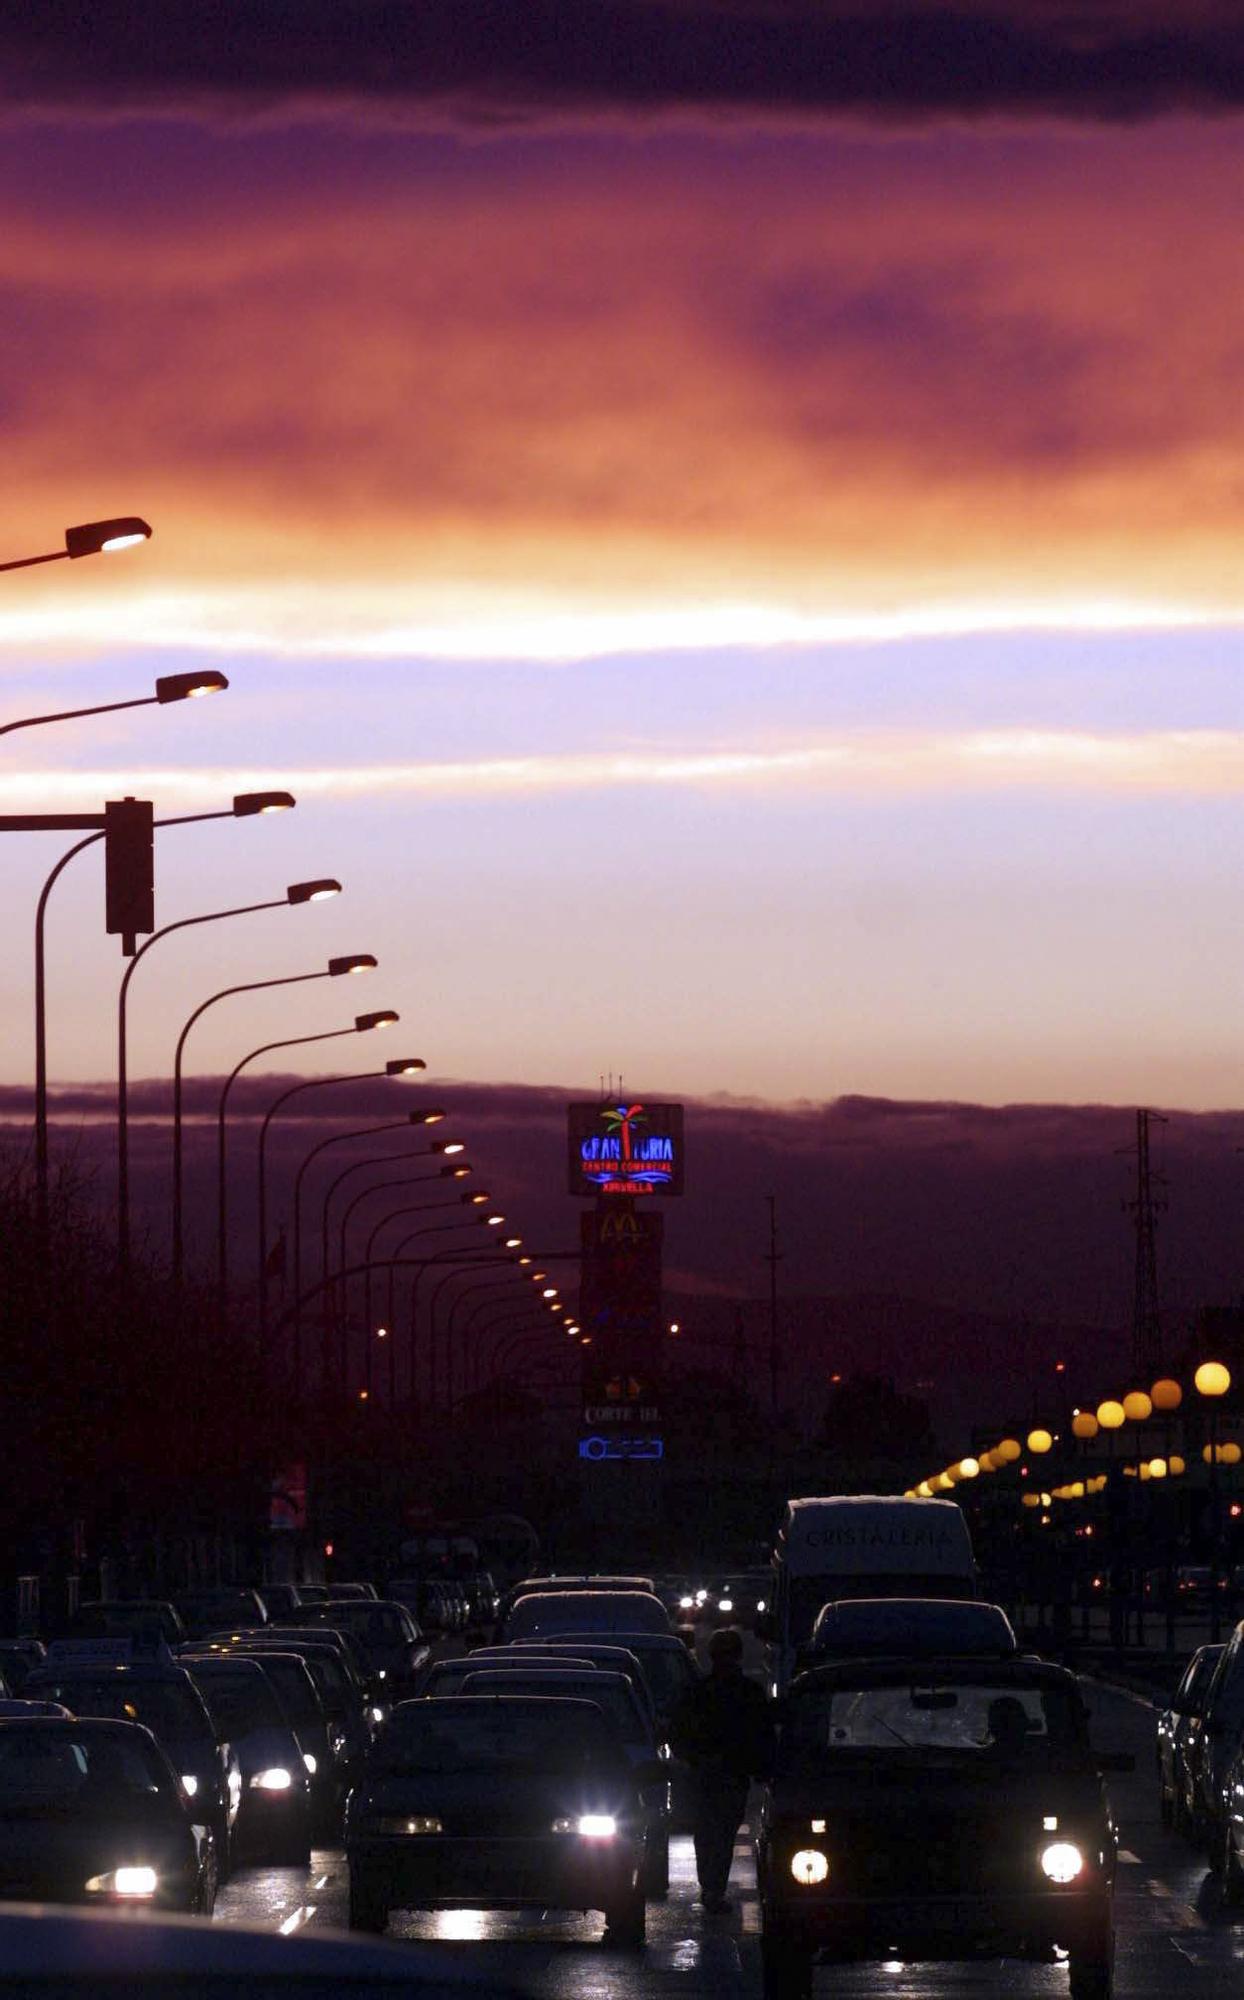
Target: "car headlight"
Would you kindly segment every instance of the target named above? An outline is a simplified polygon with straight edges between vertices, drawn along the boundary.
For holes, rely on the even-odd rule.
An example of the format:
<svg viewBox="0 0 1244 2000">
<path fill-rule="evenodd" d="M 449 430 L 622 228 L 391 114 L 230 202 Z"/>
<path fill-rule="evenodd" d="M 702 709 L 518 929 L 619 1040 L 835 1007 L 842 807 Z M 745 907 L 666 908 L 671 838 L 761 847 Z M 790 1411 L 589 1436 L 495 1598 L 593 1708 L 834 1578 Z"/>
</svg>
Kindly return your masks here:
<svg viewBox="0 0 1244 2000">
<path fill-rule="evenodd" d="M 370 1709 L 370 1718 L 373 1724 L 380 1724 L 384 1722 L 386 1710 L 381 1706 L 373 1705 Z"/>
<path fill-rule="evenodd" d="M 756 1609 L 757 1613 L 763 1613 L 767 1607 L 767 1601 L 763 1598 L 759 1598 L 756 1603 Z"/>
<path fill-rule="evenodd" d="M 790 1867 L 793 1878 L 803 1886 L 814 1886 L 823 1883 L 829 1876 L 829 1860 L 822 1850 L 809 1848 L 796 1851 L 791 1860 Z"/>
<path fill-rule="evenodd" d="M 605 1840 L 613 1838 L 617 1832 L 617 1822 L 615 1816 L 608 1814 L 585 1814 L 583 1815 L 559 1817 L 552 1822 L 552 1832 L 562 1834 L 574 1834 L 587 1839 Z"/>
<path fill-rule="evenodd" d="M 382 1668 L 378 1670 L 377 1677 L 379 1680 L 383 1680 L 387 1678 L 387 1670 Z"/>
<path fill-rule="evenodd" d="M 726 1613 L 732 1612 L 734 1608 L 732 1599 L 722 1597 L 719 1601 L 718 1606 L 719 1611 Z"/>
<path fill-rule="evenodd" d="M 158 1875 L 150 1866 L 127 1866 L 89 1879 L 84 1884 L 86 1893 L 131 1898 L 143 1898 L 152 1896 L 158 1888 Z"/>
<path fill-rule="evenodd" d="M 292 1774 L 285 1767 L 272 1767 L 255 1774 L 250 1781 L 251 1788 L 272 1792 L 282 1792 L 290 1789 L 293 1782 Z"/>
<path fill-rule="evenodd" d="M 369 1829 L 382 1834 L 408 1836 L 439 1834 L 443 1832 L 443 1823 L 439 1817 L 428 1815 L 381 1815 L 368 1822 Z"/>
<path fill-rule="evenodd" d="M 199 1788 L 199 1779 L 193 1774 L 183 1774 L 181 1776 L 181 1783 L 187 1797 L 192 1798 L 196 1796 Z"/>
<path fill-rule="evenodd" d="M 1041 1866 L 1044 1873 L 1051 1881 L 1061 1884 L 1071 1883 L 1080 1875 L 1084 1867 L 1084 1858 L 1079 1848 L 1073 1843 L 1065 1841 L 1053 1842 L 1043 1850 L 1041 1857 Z"/>
<path fill-rule="evenodd" d="M 303 1752 L 303 1760 L 308 1774 L 312 1776 L 316 1775 L 318 1768 L 318 1763 L 317 1759 L 313 1753 Z"/>
<path fill-rule="evenodd" d="M 679 1608 L 684 1609 L 688 1609 L 693 1607 L 694 1601 L 693 1597 L 689 1595 L 685 1595 L 679 1598 Z"/>
</svg>

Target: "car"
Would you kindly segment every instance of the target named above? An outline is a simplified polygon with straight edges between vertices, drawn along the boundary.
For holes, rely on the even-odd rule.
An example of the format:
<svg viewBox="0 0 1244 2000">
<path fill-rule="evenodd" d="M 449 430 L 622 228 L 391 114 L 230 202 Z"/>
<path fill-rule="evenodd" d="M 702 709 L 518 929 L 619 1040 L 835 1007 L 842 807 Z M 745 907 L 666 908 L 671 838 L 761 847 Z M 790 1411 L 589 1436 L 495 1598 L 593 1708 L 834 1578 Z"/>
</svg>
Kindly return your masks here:
<svg viewBox="0 0 1244 2000">
<path fill-rule="evenodd" d="M 170 1647 L 185 1641 L 188 1634 L 173 1604 L 163 1600 L 147 1599 L 88 1602 L 80 1605 L 66 1622 L 58 1637 L 75 1639 L 98 1638 L 129 1638 Z"/>
<path fill-rule="evenodd" d="M 1079 1683 L 1065 1668 L 1023 1657 L 995 1660 L 862 1660 L 814 1668 L 795 1678 L 785 1699 L 774 1771 L 764 1789 L 757 1843 L 764 2000 L 809 2000 L 816 1956 L 840 1963 L 1016 1958 L 1048 1963 L 1058 1948 L 1069 1955 L 1071 2000 L 1110 2000 L 1113 1982 L 1116 1830 L 1101 1772 L 1132 1769 L 1132 1758 L 1093 1752 Z"/>
<path fill-rule="evenodd" d="M 252 1660 L 259 1664 L 274 1689 L 297 1740 L 309 1781 L 311 1811 L 314 1833 L 327 1840 L 336 1839 L 345 1795 L 340 1771 L 336 1761 L 327 1718 L 307 1663 L 296 1654 L 269 1647 L 239 1645 L 228 1650 L 228 1657 Z M 189 1665 L 195 1657 L 218 1657 L 183 1650 L 181 1658 Z"/>
<path fill-rule="evenodd" d="M 676 1705 L 699 1678 L 698 1671 L 683 1642 L 673 1633 L 634 1632 L 612 1634 L 614 1645 L 625 1650 L 637 1663 L 648 1690 L 658 1721 L 664 1730 Z M 559 1634 L 558 1645 L 605 1665 L 598 1651 L 598 1644 L 606 1635 L 584 1631 Z"/>
<path fill-rule="evenodd" d="M 612 1727 L 592 1702 L 512 1695 L 410 1701 L 397 1706 L 348 1805 L 346 1831 L 351 1929 L 383 1932 L 391 1909 L 539 1907 L 604 1912 L 609 1942 L 636 1948 L 645 1938 L 645 1906 L 642 1878 L 646 1826 L 639 1782 Z"/>
<path fill-rule="evenodd" d="M 414 1678 L 430 1653 L 419 1627 L 405 1605 L 397 1602 L 363 1599 L 342 1601 L 330 1599 L 305 1620 L 307 1627 L 320 1622 L 350 1635 L 364 1657 L 373 1692 L 382 1692 L 389 1701 L 403 1700 L 412 1692 Z"/>
<path fill-rule="evenodd" d="M 303 1602 L 302 1592 L 299 1586 L 288 1582 L 275 1582 L 255 1585 L 256 1592 L 263 1604 L 267 1617 L 271 1620 L 278 1612 L 294 1610 Z"/>
<path fill-rule="evenodd" d="M 656 1739 L 652 1715 L 625 1674 L 585 1665 L 576 1669 L 566 1664 L 531 1661 L 510 1666 L 493 1662 L 468 1673 L 461 1685 L 462 1695 L 525 1694 L 589 1700 L 613 1723 L 631 1766 L 648 1771 L 657 1765 L 664 1773 L 657 1782 L 640 1785 L 646 1820 L 643 1884 L 646 1897 L 663 1898 L 669 1890 L 670 1783 L 671 1773 L 667 1748 Z"/>
<path fill-rule="evenodd" d="M 1201 1715 L 1189 1718 L 1184 1750 L 1189 1776 L 1190 1806 L 1189 1815 L 1191 1838 L 1205 1849 L 1212 1868 L 1217 1868 L 1224 1849 L 1227 1802 L 1227 1773 L 1244 1738 L 1244 1621 L 1236 1625 L 1215 1661 L 1201 1701 Z"/>
<path fill-rule="evenodd" d="M 211 1635 L 208 1643 L 229 1642 L 242 1638 L 269 1637 L 282 1644 L 292 1639 L 332 1644 L 348 1663 L 362 1690 L 369 1690 L 372 1676 L 365 1650 L 358 1639 L 345 1627 L 317 1619 L 318 1606 L 312 1606 L 303 1620 L 287 1622 L 283 1617 L 271 1622 L 268 1627 L 247 1631 L 223 1632 Z"/>
<path fill-rule="evenodd" d="M 419 1698 L 439 1698 L 461 1692 L 466 1678 L 484 1671 L 525 1665 L 531 1672 L 551 1667 L 595 1671 L 595 1664 L 585 1657 L 575 1657 L 539 1648 L 491 1648 L 426 1663 L 418 1678 L 416 1694 Z"/>
<path fill-rule="evenodd" d="M 135 1723 L 76 1717 L 39 1719 L 0 1721 L 0 1899 L 7 1901 L 96 1904 L 112 1908 L 176 1910 L 210 1917 L 215 1897 L 216 1861 L 211 1830 L 196 1815 L 174 1769 L 149 1730 Z"/>
<path fill-rule="evenodd" d="M 977 1601 L 899 1597 L 871 1599 L 857 1598 L 826 1604 L 816 1617 L 804 1657 L 808 1666 L 835 1658 L 945 1656 L 1009 1656 L 1017 1651 L 1017 1640 L 1009 1619 L 1000 1606 Z"/>
<path fill-rule="evenodd" d="M 1204 1713 L 1204 1703 L 1216 1664 L 1224 1649 L 1222 1644 L 1200 1646 L 1190 1660 L 1173 1695 L 1154 1699 L 1159 1709 L 1156 1750 L 1160 1814 L 1163 1824 L 1185 1833 L 1191 1830 L 1194 1808 L 1193 1778 L 1189 1760 L 1190 1747 L 1197 1738 Z"/>
<path fill-rule="evenodd" d="M 388 1706 L 373 1699 L 368 1688 L 355 1669 L 352 1658 L 336 1640 L 339 1636 L 326 1628 L 313 1640 L 297 1634 L 260 1634 L 239 1642 L 244 1650 L 252 1650 L 259 1656 L 269 1648 L 296 1653 L 307 1664 L 329 1723 L 330 1740 L 336 1758 L 347 1770 L 366 1753 L 377 1725 L 386 1718 Z"/>
<path fill-rule="evenodd" d="M 464 1658 L 472 1665 L 490 1662 L 504 1666 L 525 1659 L 551 1664 L 585 1665 L 624 1673 L 632 1683 L 638 1698 L 651 1713 L 655 1725 L 657 1713 L 645 1674 L 636 1655 L 621 1641 L 605 1642 L 590 1636 L 571 1646 L 557 1642 L 527 1641 L 508 1646 L 498 1646 L 476 1649 Z"/>
<path fill-rule="evenodd" d="M 671 1634 L 669 1614 L 656 1594 L 631 1590 L 581 1590 L 577 1589 L 530 1593 L 519 1598 L 506 1615 L 501 1633 L 502 1642 L 557 1637 L 567 1632 L 594 1632 L 601 1636 L 639 1632 Z"/>
<path fill-rule="evenodd" d="M 49 1700 L 4 1697 L 0 1699 L 0 1718 L 18 1719 L 40 1715 L 51 1715 L 71 1719 L 71 1711 L 61 1703 Z"/>
<path fill-rule="evenodd" d="M 501 1638 L 510 1612 L 521 1597 L 567 1590 L 640 1590 L 651 1594 L 656 1590 L 652 1578 L 584 1573 L 527 1577 L 510 1586 L 499 1599 L 494 1616 L 494 1637 Z"/>
<path fill-rule="evenodd" d="M 230 1742 L 239 1762 L 243 1788 L 235 1833 L 238 1851 L 277 1865 L 305 1866 L 310 1858 L 311 1817 L 309 1779 L 297 1737 L 269 1680 L 257 1662 L 214 1653 L 188 1659 L 187 1669 L 203 1697 L 219 1733 Z"/>
<path fill-rule="evenodd" d="M 331 1593 L 327 1585 L 319 1583 L 301 1583 L 297 1587 L 299 1601 L 303 1604 L 311 1604 L 325 1601 Z"/>
<path fill-rule="evenodd" d="M 336 1600 L 377 1600 L 378 1594 L 375 1585 L 369 1582 L 357 1581 L 348 1581 L 338 1582 L 334 1581 L 328 1588 L 328 1598 Z"/>
<path fill-rule="evenodd" d="M 98 1647 L 89 1642 L 53 1642 L 45 1665 L 26 1679 L 25 1698 L 60 1703 L 76 1717 L 110 1718 L 147 1727 L 174 1765 L 185 1793 L 214 1835 L 216 1876 L 224 1882 L 231 1871 L 233 1840 L 244 1784 L 239 1758 L 227 1736 L 221 1734 L 193 1679 L 180 1664 L 131 1659 L 110 1664 L 98 1658 Z"/>
<path fill-rule="evenodd" d="M 179 1594 L 173 1600 L 174 1607 L 181 1620 L 188 1638 L 195 1639 L 226 1624 L 264 1624 L 269 1616 L 262 1597 L 256 1590 L 244 1587 L 229 1587 Z"/>
</svg>

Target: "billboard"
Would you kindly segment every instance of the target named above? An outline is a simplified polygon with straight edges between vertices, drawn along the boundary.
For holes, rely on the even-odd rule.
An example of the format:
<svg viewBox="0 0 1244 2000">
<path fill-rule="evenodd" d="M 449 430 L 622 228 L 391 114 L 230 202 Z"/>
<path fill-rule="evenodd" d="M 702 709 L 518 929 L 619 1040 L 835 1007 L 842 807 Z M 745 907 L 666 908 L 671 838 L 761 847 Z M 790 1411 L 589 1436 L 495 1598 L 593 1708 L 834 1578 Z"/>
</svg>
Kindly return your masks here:
<svg viewBox="0 0 1244 2000">
<path fill-rule="evenodd" d="M 572 1104 L 568 1107 L 570 1193 L 580 1196 L 682 1195 L 684 1188 L 683 1157 L 683 1107 L 679 1104 L 608 1103 Z"/>
</svg>

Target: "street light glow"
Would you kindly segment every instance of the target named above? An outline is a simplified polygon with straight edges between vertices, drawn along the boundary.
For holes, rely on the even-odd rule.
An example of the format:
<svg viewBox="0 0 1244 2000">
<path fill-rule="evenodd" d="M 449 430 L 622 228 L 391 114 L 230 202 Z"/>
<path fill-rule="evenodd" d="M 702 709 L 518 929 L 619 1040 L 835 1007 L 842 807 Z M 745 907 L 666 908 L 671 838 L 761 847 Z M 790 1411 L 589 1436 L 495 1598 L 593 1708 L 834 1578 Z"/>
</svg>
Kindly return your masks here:
<svg viewBox="0 0 1244 2000">
<path fill-rule="evenodd" d="M 378 960 L 372 954 L 356 954 L 331 958 L 327 968 L 329 976 L 354 976 L 377 968 Z M 421 1114 L 411 1114 L 415 1117 Z"/>
<path fill-rule="evenodd" d="M 355 1030 L 361 1032 L 383 1029 L 395 1024 L 400 1020 L 400 1015 L 393 1010 L 379 1010 L 379 1011 L 362 1014 L 355 1018 Z"/>
<path fill-rule="evenodd" d="M 426 1069 L 426 1063 L 421 1059 L 413 1058 L 391 1060 L 385 1064 L 385 1075 L 391 1077 L 404 1077 L 414 1075 Z"/>
</svg>

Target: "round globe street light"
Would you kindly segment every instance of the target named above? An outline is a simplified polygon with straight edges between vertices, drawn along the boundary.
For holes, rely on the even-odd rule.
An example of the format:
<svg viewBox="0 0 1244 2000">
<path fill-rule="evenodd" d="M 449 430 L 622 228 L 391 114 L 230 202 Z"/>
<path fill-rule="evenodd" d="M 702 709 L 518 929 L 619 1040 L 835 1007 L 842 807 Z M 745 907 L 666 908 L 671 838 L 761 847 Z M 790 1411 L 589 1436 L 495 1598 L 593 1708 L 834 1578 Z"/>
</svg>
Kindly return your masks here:
<svg viewBox="0 0 1244 2000">
<path fill-rule="evenodd" d="M 379 962 L 371 953 L 332 957 L 323 971 L 239 984 L 221 990 L 205 999 L 189 1016 L 180 1033 L 175 1051 L 173 1105 L 173 1213 L 172 1230 L 174 1283 L 180 1283 L 183 1265 L 182 1081 L 184 1049 L 189 1032 L 202 1015 L 221 1000 L 240 994 L 345 976 L 356 976 L 376 968 Z M 283 809 L 269 804 L 249 805 L 249 812 L 267 812 Z M 253 800 L 290 795 L 249 795 Z M 218 1163 L 218 1180 L 223 1171 L 223 1154 Z"/>
<path fill-rule="evenodd" d="M 69 862 L 89 847 L 105 839 L 103 829 L 89 833 L 61 856 L 45 881 L 37 904 L 35 927 L 35 1103 L 37 1220 L 41 1245 L 46 1253 L 48 1226 L 48 1145 L 45 944 L 46 913 L 52 888 Z M 156 832 L 175 826 L 200 824 L 232 817 L 246 817 L 293 809 L 296 803 L 292 794 L 282 791 L 236 794 L 229 809 L 162 819 L 154 822 Z"/>
<path fill-rule="evenodd" d="M 149 524 L 138 516 L 112 518 L 70 527 L 65 530 L 65 547 L 47 554 L 0 562 L 0 573 L 67 559 L 72 560 L 99 553 L 114 553 L 138 545 L 151 537 L 153 531 Z"/>
<path fill-rule="evenodd" d="M 266 1151 L 268 1135 L 272 1121 L 285 1104 L 304 1091 L 340 1084 L 391 1078 L 410 1079 L 426 1070 L 426 1062 L 420 1058 L 408 1057 L 389 1060 L 381 1070 L 305 1079 L 287 1088 L 274 1099 L 265 1113 L 260 1125 L 258 1164 L 258 1282 L 260 1331 L 266 1334 L 268 1317 L 267 1306 L 267 1246 Z"/>
<path fill-rule="evenodd" d="M 1218 1442 L 1218 1413 L 1220 1400 L 1230 1390 L 1232 1379 L 1230 1371 L 1225 1364 L 1210 1360 L 1199 1364 L 1194 1375 L 1194 1385 L 1198 1393 L 1208 1403 L 1210 1439 L 1206 1449 L 1210 1481 L 1211 1570 L 1210 1575 L 1211 1609 L 1211 1641 L 1218 1644 L 1221 1634 L 1220 1580 L 1222 1531 L 1221 1514 L 1220 1452 Z"/>
<path fill-rule="evenodd" d="M 340 883 L 330 878 L 290 885 L 284 897 L 207 913 L 195 917 L 178 920 L 157 930 L 144 940 L 129 962 L 118 992 L 118 1248 L 122 1274 L 128 1274 L 131 1254 L 129 1199 L 127 1032 L 128 989 L 135 970 L 156 943 L 178 931 L 234 917 L 322 899 L 342 892 Z"/>
<path fill-rule="evenodd" d="M 217 669 L 203 669 L 195 672 L 157 678 L 152 695 L 20 718 L 0 725 L 0 736 L 27 728 L 53 724 L 153 705 L 164 705 L 227 690 L 229 683 L 227 677 Z"/>
</svg>

